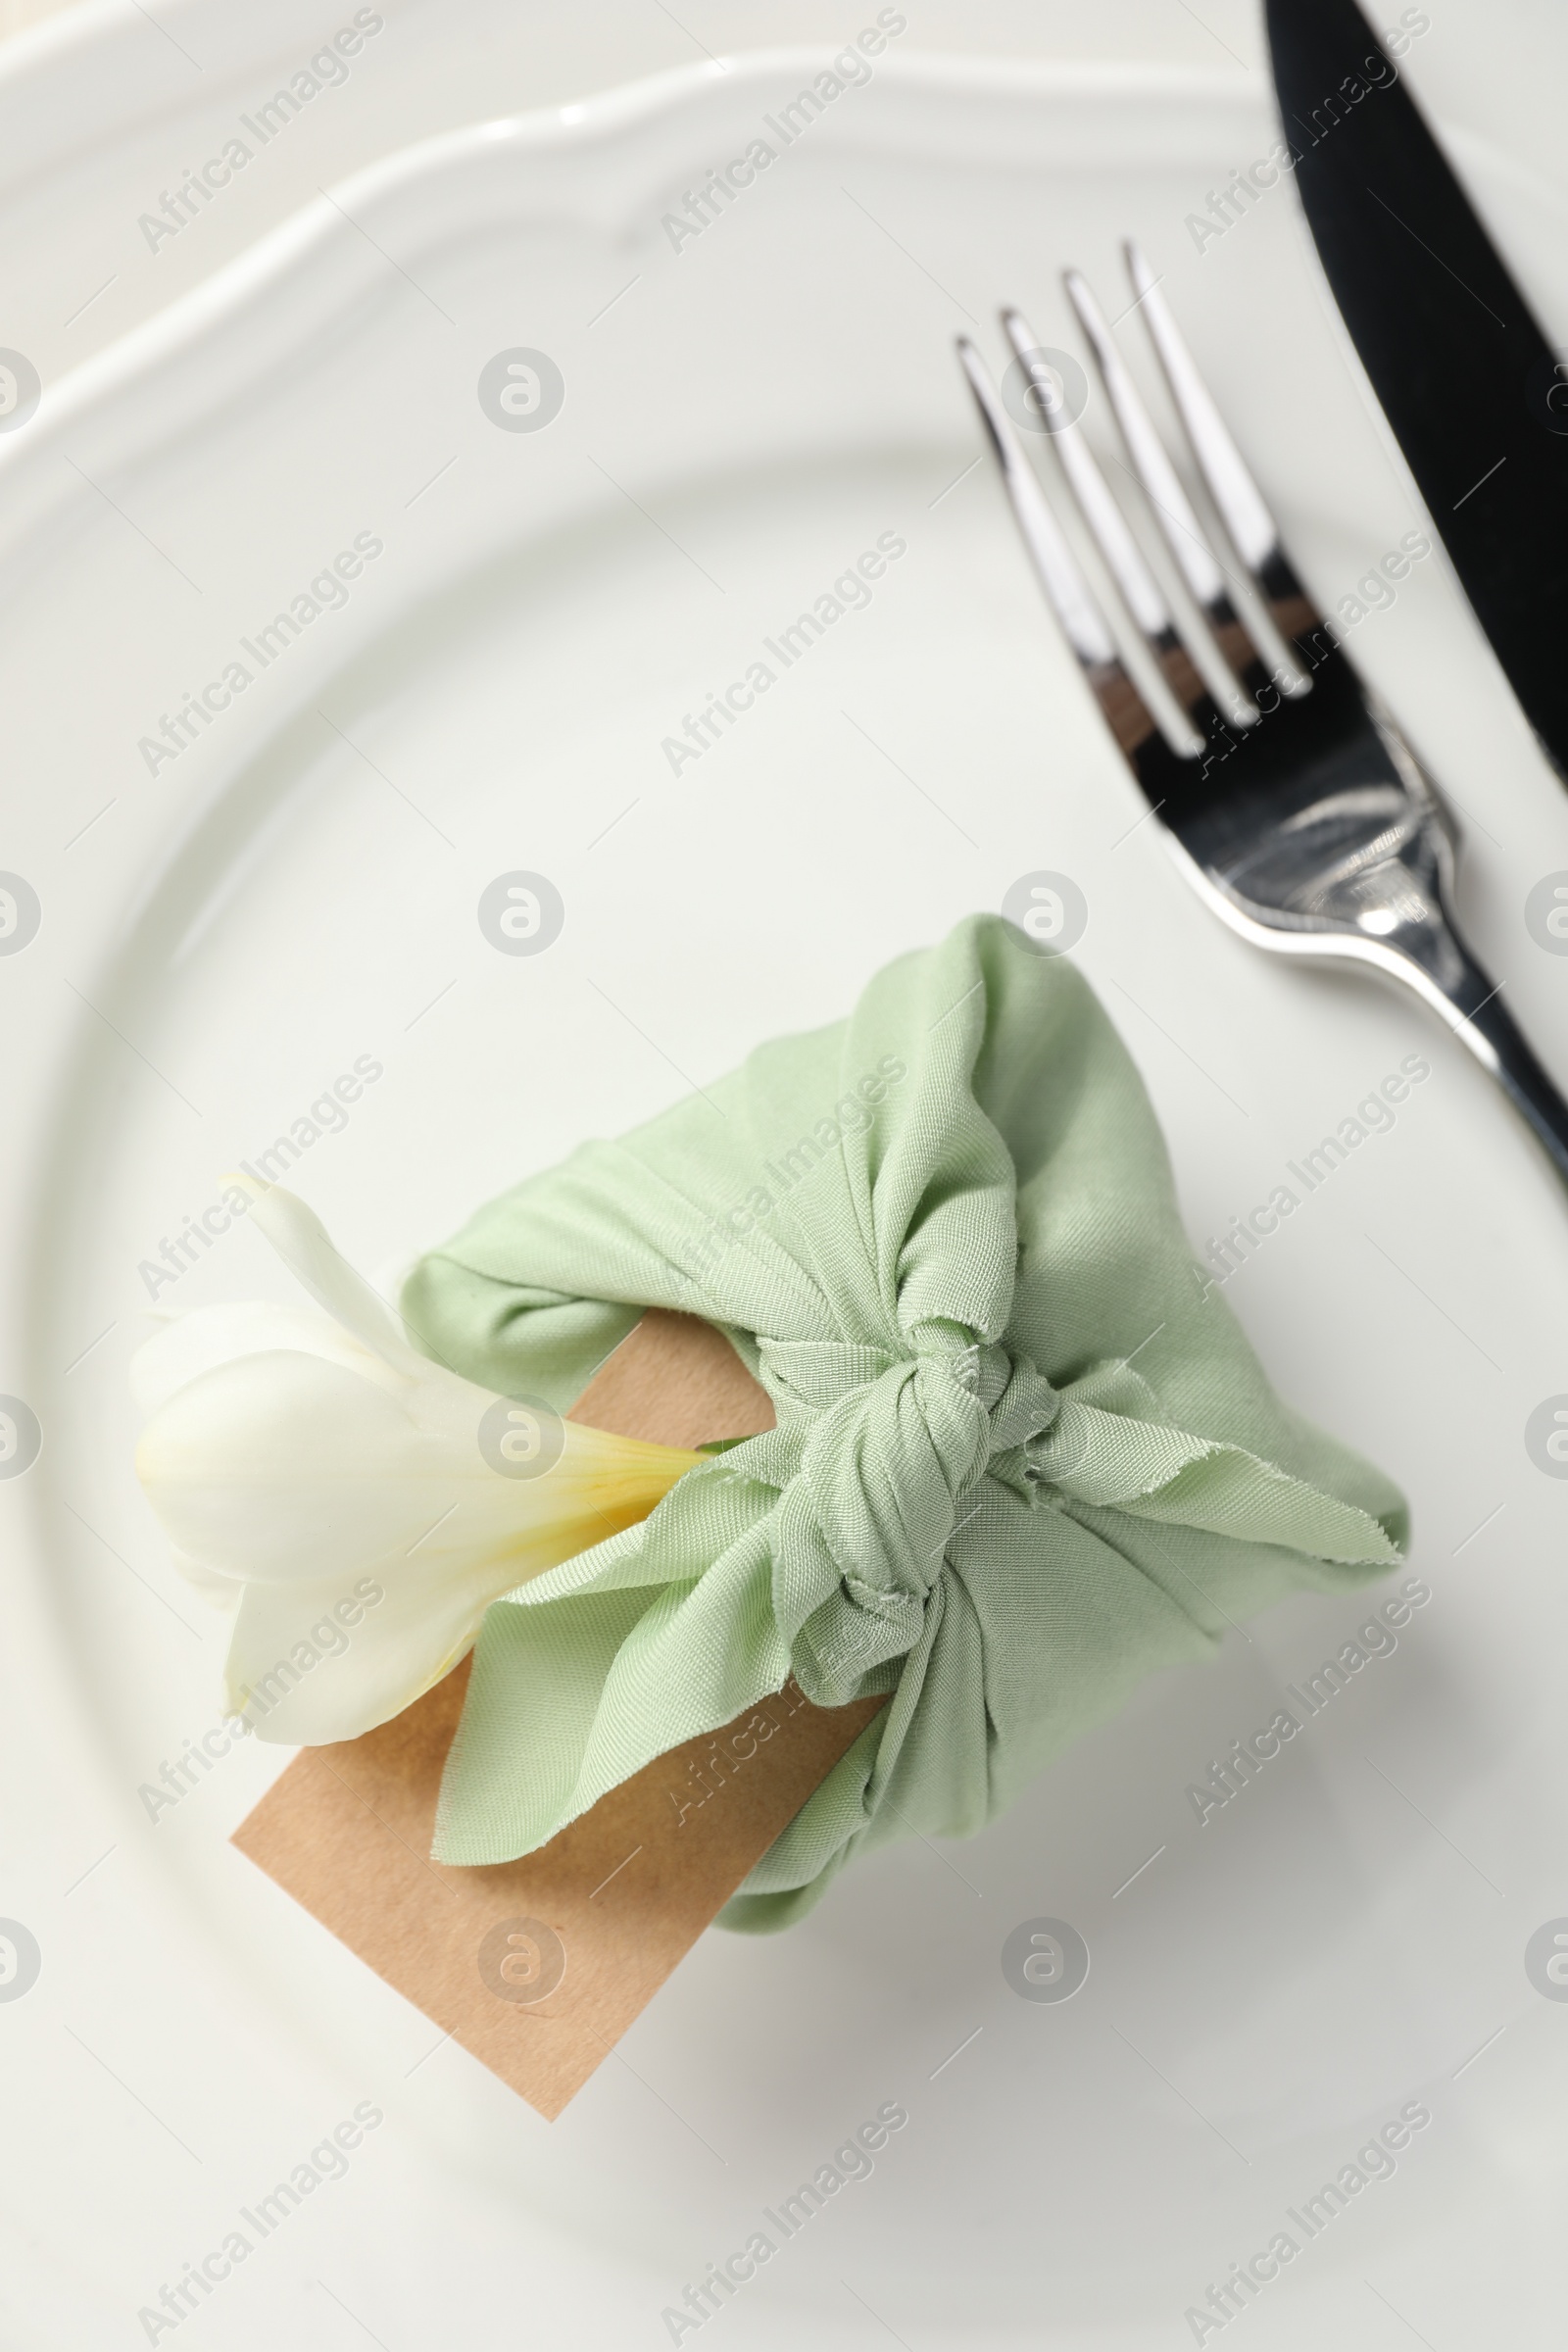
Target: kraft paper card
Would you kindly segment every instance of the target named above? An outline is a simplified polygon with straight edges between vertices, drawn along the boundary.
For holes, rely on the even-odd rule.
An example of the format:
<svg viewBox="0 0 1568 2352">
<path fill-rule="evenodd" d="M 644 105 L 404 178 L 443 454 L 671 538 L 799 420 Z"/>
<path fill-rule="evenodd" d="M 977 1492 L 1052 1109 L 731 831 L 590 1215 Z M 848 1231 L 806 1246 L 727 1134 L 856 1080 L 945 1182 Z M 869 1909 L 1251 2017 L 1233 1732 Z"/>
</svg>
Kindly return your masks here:
<svg viewBox="0 0 1568 2352">
<path fill-rule="evenodd" d="M 811 1705 L 792 1683 L 716 1733 L 677 1747 L 609 1793 L 538 1851 L 509 1864 L 449 1869 L 428 1860 L 443 1765 L 463 1707 L 467 1661 L 412 1707 L 360 1740 L 303 1751 L 235 1833 L 233 1842 L 366 1962 L 550 2120 L 559 2115 L 883 1702 L 875 1697 L 830 1710 Z M 683 1447 L 771 1427 L 772 1405 L 719 1334 L 695 1317 L 652 1309 L 576 1400 L 571 1417 L 617 1434 Z"/>
</svg>

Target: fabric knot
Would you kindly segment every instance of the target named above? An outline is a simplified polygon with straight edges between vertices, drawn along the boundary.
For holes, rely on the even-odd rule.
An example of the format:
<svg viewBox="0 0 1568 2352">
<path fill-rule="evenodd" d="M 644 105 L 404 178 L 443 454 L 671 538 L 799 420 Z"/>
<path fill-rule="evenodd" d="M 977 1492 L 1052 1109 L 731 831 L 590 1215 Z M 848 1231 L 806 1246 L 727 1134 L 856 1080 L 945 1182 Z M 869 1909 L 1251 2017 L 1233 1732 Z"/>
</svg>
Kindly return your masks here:
<svg viewBox="0 0 1568 2352">
<path fill-rule="evenodd" d="M 866 1674 L 908 1651 L 919 1638 L 929 1594 L 941 1575 L 951 1538 L 995 1458 L 1010 1454 L 1049 1430 L 1059 1412 L 1059 1395 L 1032 1363 L 961 1326 L 934 1321 L 917 1327 L 902 1351 L 835 1343 L 760 1343 L 760 1372 L 799 1449 L 795 1475 L 783 1492 L 775 1523 L 774 1602 L 780 1628 L 792 1642 L 802 1686 L 822 1704 L 842 1704 L 864 1688 Z"/>
<path fill-rule="evenodd" d="M 697 1313 L 728 1335 L 770 1392 L 777 1424 L 687 1472 L 646 1521 L 523 1584 L 488 1610 L 443 1788 L 439 1859 L 491 1865 L 536 1849 L 655 1758 L 732 1724 L 795 1675 L 812 1698 L 890 1697 L 753 1872 L 728 1924 L 776 1927 L 801 1914 L 854 1852 L 901 1836 L 969 1835 L 998 1814 L 1066 1741 L 1115 1709 L 1144 1674 L 1211 1652 L 1230 1625 L 1295 1589 L 1348 1593 L 1396 1558 L 1405 1519 L 1397 1494 L 1366 1464 L 1282 1408 L 1212 1282 L 1196 1283 L 1162 1143 L 1137 1072 L 1069 956 L 1038 957 L 1010 926 L 985 915 L 878 974 L 847 1023 L 760 1047 L 744 1068 L 617 1142 L 593 1144 L 504 1196 L 416 1273 L 403 1299 L 429 1350 L 493 1392 L 568 1406 L 649 1305 Z"/>
</svg>

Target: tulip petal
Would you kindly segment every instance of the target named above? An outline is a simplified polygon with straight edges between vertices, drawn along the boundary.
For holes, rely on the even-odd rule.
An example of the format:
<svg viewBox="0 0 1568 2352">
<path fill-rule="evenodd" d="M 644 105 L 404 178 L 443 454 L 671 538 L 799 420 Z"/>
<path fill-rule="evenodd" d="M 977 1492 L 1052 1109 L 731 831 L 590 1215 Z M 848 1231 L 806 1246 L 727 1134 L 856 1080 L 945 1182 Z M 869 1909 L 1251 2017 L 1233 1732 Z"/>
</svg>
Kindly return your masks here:
<svg viewBox="0 0 1568 2352">
<path fill-rule="evenodd" d="M 251 1195 L 253 1219 L 299 1281 L 323 1309 L 386 1362 L 418 1378 L 429 1369 L 428 1362 L 410 1346 L 398 1317 L 334 1247 L 319 1219 L 302 1200 L 279 1185 L 261 1187 L 240 1174 L 225 1179 Z"/>
<path fill-rule="evenodd" d="M 507 1571 L 492 1563 L 488 1576 L 474 1571 L 454 1578 L 450 1561 L 411 1562 L 397 1556 L 377 1573 L 355 1578 L 345 1573 L 285 1585 L 254 1583 L 245 1588 L 225 1665 L 225 1706 L 244 1715 L 262 1740 L 286 1744 L 321 1744 L 354 1739 L 398 1715 L 445 1675 L 471 1646 L 486 1609 L 507 1587 Z"/>
<path fill-rule="evenodd" d="M 398 1545 L 412 1545 L 452 1499 L 433 1483 L 440 1451 L 422 1440 L 399 1399 L 352 1370 L 298 1351 L 272 1350 L 224 1362 L 177 1391 L 144 1432 L 137 1453 L 137 1472 L 173 1544 L 221 1574 L 288 1580 L 315 1575 L 335 1562 L 355 1571 Z"/>
<path fill-rule="evenodd" d="M 369 1352 L 336 1321 L 316 1307 L 248 1301 L 217 1304 L 172 1317 L 135 1351 L 129 1364 L 129 1380 L 134 1402 L 145 1417 L 152 1418 L 178 1390 L 224 1362 L 268 1350 L 288 1349 L 311 1353 L 345 1366 L 389 1387 L 394 1377 L 382 1358 Z"/>
<path fill-rule="evenodd" d="M 380 1300 L 337 1253 L 316 1216 L 281 1187 L 248 1188 L 257 1221 L 318 1303 L 317 1309 L 252 1304 L 205 1308 L 167 1326 L 137 1353 L 132 1372 L 136 1397 L 151 1410 L 137 1452 L 137 1472 L 171 1541 L 175 1565 L 201 1592 L 236 1612 L 227 1664 L 228 1704 L 268 1740 L 313 1743 L 351 1739 L 406 1708 L 465 1655 L 490 1603 L 644 1518 L 704 1455 L 618 1438 L 503 1398 L 416 1353 Z M 514 1452 L 515 1424 L 526 1425 L 531 1450 Z"/>
<path fill-rule="evenodd" d="M 237 1613 L 245 1589 L 242 1582 L 213 1569 L 172 1545 L 171 1550 L 172 1564 L 203 1600 L 213 1607 L 229 1614 Z"/>
<path fill-rule="evenodd" d="M 527 1582 L 645 1517 L 683 1470 L 705 1458 L 628 1445 L 627 1453 L 665 1456 L 656 1481 L 645 1464 L 610 1471 L 605 1450 L 621 1443 L 585 1429 L 582 1452 L 595 1467 L 560 1463 L 546 1478 L 523 1485 L 494 1477 L 462 1496 L 456 1509 L 410 1549 L 400 1546 L 355 1575 L 348 1561 L 314 1577 L 247 1581 L 226 1662 L 227 1705 L 246 1716 L 264 1740 L 310 1744 L 352 1739 L 400 1713 L 445 1675 L 472 1645 L 487 1608 Z M 485 1500 L 504 1502 L 504 1519 L 487 1530 L 475 1523 Z M 360 1619 L 351 1630 L 341 1624 L 345 1608 Z"/>
</svg>

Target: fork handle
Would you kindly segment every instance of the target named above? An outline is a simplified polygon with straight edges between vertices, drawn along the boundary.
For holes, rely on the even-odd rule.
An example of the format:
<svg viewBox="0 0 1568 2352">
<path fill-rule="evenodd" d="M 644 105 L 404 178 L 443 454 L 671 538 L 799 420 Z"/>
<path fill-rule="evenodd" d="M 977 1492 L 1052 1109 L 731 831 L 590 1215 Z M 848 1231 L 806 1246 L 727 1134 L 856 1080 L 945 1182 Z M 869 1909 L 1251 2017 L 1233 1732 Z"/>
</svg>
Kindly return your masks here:
<svg viewBox="0 0 1568 2352">
<path fill-rule="evenodd" d="M 1463 949 L 1459 950 L 1463 972 L 1441 991 L 1445 1000 L 1460 1017 L 1453 1033 L 1495 1078 L 1534 1132 L 1564 1181 L 1568 1183 L 1568 1103 L 1502 1003 L 1498 987 Z"/>
</svg>

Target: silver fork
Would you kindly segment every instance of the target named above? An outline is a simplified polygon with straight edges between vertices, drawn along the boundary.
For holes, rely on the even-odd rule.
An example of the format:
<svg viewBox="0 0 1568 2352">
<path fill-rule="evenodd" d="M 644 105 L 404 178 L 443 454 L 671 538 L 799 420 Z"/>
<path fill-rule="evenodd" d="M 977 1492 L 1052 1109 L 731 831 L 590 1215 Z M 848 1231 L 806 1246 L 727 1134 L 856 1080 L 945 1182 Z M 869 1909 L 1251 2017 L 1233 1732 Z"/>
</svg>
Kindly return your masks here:
<svg viewBox="0 0 1568 2352">
<path fill-rule="evenodd" d="M 1463 941 L 1450 908 L 1456 830 L 1432 782 L 1383 705 L 1358 677 L 1292 567 L 1269 510 L 1199 371 L 1147 261 L 1131 242 L 1125 249 L 1130 278 L 1199 469 L 1232 545 L 1221 558 L 1194 509 L 1087 283 L 1075 270 L 1065 280 L 1136 475 L 1203 625 L 1197 638 L 1185 637 L 1027 323 L 1016 311 L 1003 312 L 1003 325 L 1083 520 L 1153 663 L 1156 690 L 1146 694 L 1125 667 L 1103 611 L 1055 518 L 1012 419 L 972 341 L 960 337 L 957 348 L 1023 540 L 1069 645 L 1178 862 L 1200 898 L 1240 935 L 1273 954 L 1365 963 L 1410 988 L 1443 1017 L 1510 1098 L 1568 1179 L 1568 1106 Z M 1255 593 L 1243 617 L 1229 590 L 1238 572 Z"/>
</svg>

